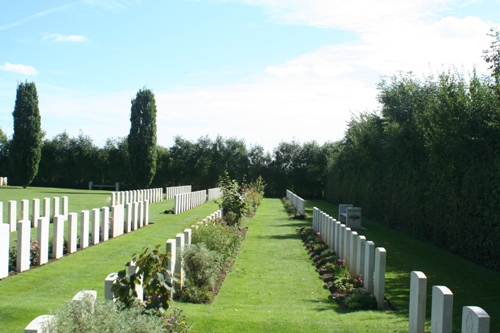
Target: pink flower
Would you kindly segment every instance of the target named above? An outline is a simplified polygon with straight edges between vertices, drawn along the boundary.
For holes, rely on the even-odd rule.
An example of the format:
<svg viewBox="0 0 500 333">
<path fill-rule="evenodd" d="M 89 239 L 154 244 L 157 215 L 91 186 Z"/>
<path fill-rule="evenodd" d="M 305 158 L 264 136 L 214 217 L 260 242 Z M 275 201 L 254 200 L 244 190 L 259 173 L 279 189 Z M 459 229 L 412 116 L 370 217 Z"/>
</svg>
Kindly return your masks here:
<svg viewBox="0 0 500 333">
<path fill-rule="evenodd" d="M 320 232 L 315 233 L 319 236 L 320 234 Z"/>
</svg>

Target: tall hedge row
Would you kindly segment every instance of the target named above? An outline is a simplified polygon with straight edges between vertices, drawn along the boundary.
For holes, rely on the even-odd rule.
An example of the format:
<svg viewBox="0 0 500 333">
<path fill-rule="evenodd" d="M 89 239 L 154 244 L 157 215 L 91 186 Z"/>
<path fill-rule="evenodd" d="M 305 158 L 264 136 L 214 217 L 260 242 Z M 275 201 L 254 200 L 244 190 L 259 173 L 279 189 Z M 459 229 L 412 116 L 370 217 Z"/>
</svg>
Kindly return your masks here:
<svg viewBox="0 0 500 333">
<path fill-rule="evenodd" d="M 331 158 L 327 172 L 325 198 L 336 203 L 351 203 L 362 207 L 364 216 L 369 216 L 493 269 L 500 271 L 500 85 L 489 77 L 479 77 L 474 73 L 469 80 L 454 72 L 450 71 L 420 80 L 408 74 L 402 74 L 382 81 L 379 85 L 379 100 L 382 106 L 380 113 L 365 114 L 351 121 L 338 153 Z"/>
</svg>

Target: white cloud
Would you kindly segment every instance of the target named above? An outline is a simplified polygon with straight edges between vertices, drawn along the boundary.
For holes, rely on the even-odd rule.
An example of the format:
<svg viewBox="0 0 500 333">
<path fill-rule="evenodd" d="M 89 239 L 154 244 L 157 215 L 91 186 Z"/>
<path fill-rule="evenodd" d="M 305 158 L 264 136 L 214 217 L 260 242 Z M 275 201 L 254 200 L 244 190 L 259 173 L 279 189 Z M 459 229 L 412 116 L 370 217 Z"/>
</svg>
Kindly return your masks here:
<svg viewBox="0 0 500 333">
<path fill-rule="evenodd" d="M 17 73 L 20 74 L 28 76 L 32 76 L 37 75 L 37 71 L 33 66 L 18 64 L 12 64 L 8 62 L 5 62 L 4 64 L 0 66 L 0 70 Z"/>
<path fill-rule="evenodd" d="M 58 42 L 83 42 L 87 41 L 87 38 L 83 36 L 77 35 L 72 35 L 52 34 L 46 34 L 43 38 L 44 40 L 48 40 Z"/>
</svg>

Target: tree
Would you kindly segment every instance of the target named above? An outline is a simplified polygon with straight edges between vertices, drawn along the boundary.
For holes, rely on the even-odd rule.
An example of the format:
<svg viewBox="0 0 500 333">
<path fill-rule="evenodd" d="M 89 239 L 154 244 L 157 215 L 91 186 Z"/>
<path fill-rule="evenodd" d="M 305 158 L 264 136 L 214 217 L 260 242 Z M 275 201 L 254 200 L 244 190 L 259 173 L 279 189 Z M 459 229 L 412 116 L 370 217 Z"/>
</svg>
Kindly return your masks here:
<svg viewBox="0 0 500 333">
<path fill-rule="evenodd" d="M 9 171 L 8 160 L 8 151 L 9 141 L 7 137 L 0 127 L 0 177 L 4 177 L 8 176 Z"/>
<path fill-rule="evenodd" d="M 490 65 L 489 69 L 492 71 L 492 75 L 498 83 L 500 79 L 500 31 L 496 29 L 492 28 L 488 35 L 494 39 L 490 46 L 490 50 L 483 50 L 483 59 Z"/>
<path fill-rule="evenodd" d="M 35 84 L 34 82 L 18 83 L 15 106 L 13 112 L 14 128 L 14 132 L 10 147 L 10 159 L 12 166 L 12 172 L 18 182 L 25 188 L 30 184 L 38 172 L 38 168 L 41 157 L 42 134 L 41 127 L 41 119 L 38 104 L 38 96 Z"/>
<path fill-rule="evenodd" d="M 156 120 L 156 106 L 154 94 L 150 89 L 143 88 L 137 92 L 136 96 L 131 102 L 131 117 L 130 115 L 131 127 L 128 139 L 128 147 L 132 178 L 132 182 L 137 186 L 144 189 L 150 185 L 156 172 L 157 153 Z"/>
</svg>

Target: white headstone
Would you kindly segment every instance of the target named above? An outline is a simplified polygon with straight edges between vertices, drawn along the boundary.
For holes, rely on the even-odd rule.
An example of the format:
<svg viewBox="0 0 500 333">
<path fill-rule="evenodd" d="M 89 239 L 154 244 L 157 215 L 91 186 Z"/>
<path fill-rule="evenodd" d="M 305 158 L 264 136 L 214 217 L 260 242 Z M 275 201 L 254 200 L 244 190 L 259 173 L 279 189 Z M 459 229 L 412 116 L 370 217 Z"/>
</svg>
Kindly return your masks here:
<svg viewBox="0 0 500 333">
<path fill-rule="evenodd" d="M 62 215 L 64 216 L 65 220 L 68 220 L 69 214 L 69 198 L 67 196 L 63 196 L 62 199 Z"/>
<path fill-rule="evenodd" d="M 356 275 L 357 255 L 358 244 L 357 243 L 358 239 L 358 235 L 356 231 L 352 231 L 350 235 L 350 255 L 349 253 L 350 262 L 348 262 L 349 266 L 349 270 L 351 275 L 354 276 Z"/>
<path fill-rule="evenodd" d="M 17 232 L 18 230 L 17 239 L 17 262 L 16 269 L 19 273 L 30 269 L 30 264 L 30 230 L 31 222 L 28 220 L 22 220 L 17 223 Z"/>
<path fill-rule="evenodd" d="M 136 283 L 135 286 L 135 290 L 137 294 L 137 299 L 141 301 L 144 299 L 142 281 L 142 277 L 140 277 L 140 283 Z M 132 261 L 128 267 L 128 274 L 131 275 L 137 273 L 138 269 L 134 262 Z"/>
<path fill-rule="evenodd" d="M 482 308 L 475 306 L 464 306 L 462 313 L 462 333 L 490 333 L 490 317 Z"/>
<path fill-rule="evenodd" d="M 102 212 L 101 210 L 102 215 L 101 228 L 101 241 L 107 241 L 109 237 L 109 225 L 110 221 L 109 214 L 109 207 L 105 206 L 106 207 L 102 207 Z"/>
<path fill-rule="evenodd" d="M 176 264 L 176 239 L 168 239 L 166 242 L 166 253 L 171 255 L 170 256 L 168 263 L 168 270 L 171 274 L 170 283 L 171 286 L 174 286 L 173 278 L 175 270 Z M 172 288 L 171 297 L 173 297 L 174 288 Z"/>
<path fill-rule="evenodd" d="M 379 247 L 375 249 L 374 278 L 374 294 L 377 301 L 377 306 L 379 310 L 383 310 L 384 308 L 385 279 L 386 265 L 386 251 L 383 247 Z"/>
<path fill-rule="evenodd" d="M 91 245 L 95 245 L 99 243 L 100 235 L 100 208 L 96 208 L 92 210 L 92 236 Z"/>
<path fill-rule="evenodd" d="M 39 333 L 46 332 L 44 328 L 48 322 L 49 323 L 52 320 L 54 316 L 52 315 L 40 315 L 31 321 L 26 327 L 24 331 L 24 333 Z"/>
<path fill-rule="evenodd" d="M 146 199 L 146 201 L 144 201 L 144 225 L 147 226 L 149 225 L 149 203 Z"/>
<path fill-rule="evenodd" d="M 60 198 L 58 197 L 53 197 L 53 216 L 60 215 Z"/>
<path fill-rule="evenodd" d="M 43 265 L 47 263 L 49 258 L 49 217 L 40 217 L 38 221 L 38 228 L 37 232 L 39 248 L 38 261 L 38 265 Z"/>
<path fill-rule="evenodd" d="M 32 224 L 32 227 L 37 228 L 38 226 L 38 220 L 40 216 L 40 199 L 35 198 L 35 199 L 32 200 L 32 216 L 31 220 Z"/>
<path fill-rule="evenodd" d="M 89 246 L 89 211 L 87 210 L 82 210 L 81 213 L 80 235 L 80 249 L 83 249 Z"/>
<path fill-rule="evenodd" d="M 8 203 L 8 219 L 10 228 L 10 232 L 15 232 L 17 229 L 17 201 L 11 200 Z"/>
<path fill-rule="evenodd" d="M 364 276 L 364 288 L 370 293 L 374 293 L 374 286 L 373 281 L 375 254 L 375 245 L 373 241 L 367 241 L 365 245 L 365 264 L 363 278 Z"/>
<path fill-rule="evenodd" d="M 50 198 L 44 198 L 43 201 L 43 208 L 44 206 L 43 216 L 49 218 L 49 220 L 51 216 L 50 211 L 51 206 L 51 202 Z"/>
<path fill-rule="evenodd" d="M 427 279 L 424 273 L 419 271 L 411 271 L 410 291 L 409 312 L 409 333 L 424 333 L 425 331 L 426 300 L 427 292 Z"/>
<path fill-rule="evenodd" d="M 77 251 L 77 231 L 78 217 L 77 219 L 78 214 L 76 213 L 69 213 L 68 226 L 68 242 L 67 244 L 68 248 L 67 250 L 69 254 L 73 253 Z"/>
<path fill-rule="evenodd" d="M 433 286 L 432 293 L 431 323 L 431 333 L 452 333 L 452 321 L 453 299 L 453 294 L 450 289 L 444 286 Z"/>
<path fill-rule="evenodd" d="M 139 203 L 137 202 L 133 202 L 133 212 L 132 225 L 132 229 L 133 231 L 138 229 L 139 225 L 138 221 L 139 217 Z"/>
<path fill-rule="evenodd" d="M 132 228 L 133 212 L 133 207 L 131 203 L 126 203 L 126 215 L 125 232 L 127 233 L 131 232 Z"/>
<path fill-rule="evenodd" d="M 54 215 L 53 232 L 53 247 L 52 256 L 56 259 L 61 258 L 63 255 L 64 239 L 64 224 L 65 220 L 63 215 L 56 215 L 55 217 Z"/>
<path fill-rule="evenodd" d="M 180 280 L 178 282 L 180 289 L 182 289 L 184 285 L 184 270 L 182 260 L 178 260 L 176 263 L 175 269 L 175 273 L 176 277 Z M 177 234 L 176 235 L 176 248 L 181 252 L 184 248 L 184 235 L 183 233 L 179 233 Z"/>
<path fill-rule="evenodd" d="M 364 273 L 365 258 L 366 252 L 365 254 L 366 237 L 361 235 L 362 236 L 358 236 L 357 245 L 357 252 L 356 269 L 356 273 L 359 274 L 363 275 Z"/>
<path fill-rule="evenodd" d="M 117 237 L 123 234 L 124 230 L 124 205 L 122 204 L 118 204 L 112 207 L 112 238 Z"/>
<path fill-rule="evenodd" d="M 104 289 L 105 299 L 110 300 L 114 300 L 114 295 L 112 289 L 113 282 L 118 278 L 118 273 L 111 273 L 105 278 Z"/>
<path fill-rule="evenodd" d="M 142 228 L 144 225 L 144 201 L 140 201 L 138 202 L 139 206 L 139 228 Z"/>
<path fill-rule="evenodd" d="M 184 229 L 184 245 L 191 245 L 192 235 L 192 230 L 188 228 L 189 229 Z"/>
<path fill-rule="evenodd" d="M 21 220 L 29 220 L 31 221 L 29 214 L 29 200 L 24 199 L 22 200 L 21 201 Z"/>
</svg>

